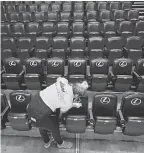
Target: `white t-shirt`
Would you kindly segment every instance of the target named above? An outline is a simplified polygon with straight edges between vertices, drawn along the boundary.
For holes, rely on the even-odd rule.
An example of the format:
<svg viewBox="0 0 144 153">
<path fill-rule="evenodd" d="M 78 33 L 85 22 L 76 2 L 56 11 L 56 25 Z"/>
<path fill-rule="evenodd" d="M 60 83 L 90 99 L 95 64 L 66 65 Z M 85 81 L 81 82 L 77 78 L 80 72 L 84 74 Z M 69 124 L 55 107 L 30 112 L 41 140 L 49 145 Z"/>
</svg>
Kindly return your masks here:
<svg viewBox="0 0 144 153">
<path fill-rule="evenodd" d="M 73 98 L 74 97 L 72 87 L 68 84 L 68 80 L 64 78 L 58 78 L 56 83 L 53 84 L 45 89 L 41 91 L 40 92 L 40 96 L 44 102 L 53 112 L 58 108 L 60 108 L 62 112 L 66 112 L 67 111 L 71 108 L 72 108 Z"/>
</svg>

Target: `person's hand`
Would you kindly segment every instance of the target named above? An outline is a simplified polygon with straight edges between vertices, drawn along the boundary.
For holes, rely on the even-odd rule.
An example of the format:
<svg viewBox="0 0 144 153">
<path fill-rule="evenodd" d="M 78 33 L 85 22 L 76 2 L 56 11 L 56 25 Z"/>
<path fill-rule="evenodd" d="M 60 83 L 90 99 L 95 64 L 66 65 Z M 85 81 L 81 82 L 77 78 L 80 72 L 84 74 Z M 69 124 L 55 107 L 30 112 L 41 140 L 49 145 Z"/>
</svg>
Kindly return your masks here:
<svg viewBox="0 0 144 153">
<path fill-rule="evenodd" d="M 73 103 L 73 107 L 79 108 L 83 106 L 82 105 L 81 103 Z"/>
</svg>

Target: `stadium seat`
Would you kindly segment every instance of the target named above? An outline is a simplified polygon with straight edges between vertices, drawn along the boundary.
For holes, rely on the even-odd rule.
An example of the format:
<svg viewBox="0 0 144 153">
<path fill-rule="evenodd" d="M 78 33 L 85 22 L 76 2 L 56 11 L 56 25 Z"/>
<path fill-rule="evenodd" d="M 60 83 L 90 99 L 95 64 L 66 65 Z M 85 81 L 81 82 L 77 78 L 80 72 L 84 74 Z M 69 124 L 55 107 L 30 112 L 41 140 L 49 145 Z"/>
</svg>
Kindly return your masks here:
<svg viewBox="0 0 144 153">
<path fill-rule="evenodd" d="M 1 23 L 1 34 L 2 38 L 4 36 L 12 36 L 12 32 L 11 27 L 9 23 Z"/>
<path fill-rule="evenodd" d="M 73 36 L 83 36 L 85 33 L 85 27 L 84 22 L 73 22 L 72 25 L 72 32 Z"/>
<path fill-rule="evenodd" d="M 69 12 L 60 12 L 60 21 L 65 22 L 71 22 L 71 13 Z"/>
<path fill-rule="evenodd" d="M 62 6 L 62 10 L 65 12 L 71 12 L 72 10 L 72 5 L 69 3 L 64 3 Z"/>
<path fill-rule="evenodd" d="M 56 57 L 51 58 L 47 59 L 46 64 L 47 69 L 46 82 L 48 86 L 54 83 L 58 77 L 62 77 L 63 76 L 64 78 L 65 70 L 65 63 L 64 59 L 63 59 Z"/>
<path fill-rule="evenodd" d="M 50 51 L 51 43 L 52 43 L 50 38 L 42 36 L 40 37 L 36 37 L 35 50 L 35 57 L 43 59 L 47 59 L 50 55 Z"/>
<path fill-rule="evenodd" d="M 8 18 L 7 20 L 7 14 L 3 12 L 1 12 L 1 22 L 4 23 L 2 22 L 7 22 Z"/>
<path fill-rule="evenodd" d="M 86 77 L 87 73 L 86 75 L 87 70 L 86 72 L 87 68 L 87 64 L 85 59 L 80 58 L 76 57 L 78 58 L 72 58 L 68 60 L 68 78 L 69 82 L 73 83 L 78 82 L 80 82 L 86 79 Z"/>
<path fill-rule="evenodd" d="M 52 43 L 52 57 L 56 57 L 65 58 L 66 56 L 68 45 L 68 39 L 66 37 L 62 36 L 57 36 L 53 38 Z"/>
<path fill-rule="evenodd" d="M 134 22 L 138 21 L 139 17 L 139 11 L 137 10 L 129 10 L 128 15 L 128 20 Z"/>
<path fill-rule="evenodd" d="M 20 89 L 20 87 L 23 81 L 24 70 L 23 69 L 20 59 L 13 57 L 9 57 L 11 58 L 7 58 L 3 60 L 4 63 L 5 73 L 2 74 L 2 78 L 7 88 L 7 89 L 11 89 L 15 90 Z"/>
<path fill-rule="evenodd" d="M 56 12 L 48 12 L 47 15 L 47 19 L 46 20 L 50 22 L 57 22 L 58 20 L 58 13 Z"/>
<path fill-rule="evenodd" d="M 91 59 L 101 57 L 103 57 L 104 43 L 104 41 L 102 37 L 90 37 L 88 40 L 88 46 L 89 58 Z"/>
<path fill-rule="evenodd" d="M 110 94 L 99 94 L 94 96 L 93 101 L 92 109 L 93 117 L 95 121 L 94 129 L 94 133 L 103 134 L 112 134 L 116 128 L 117 122 L 116 112 L 117 108 L 117 99 L 116 95 Z"/>
<path fill-rule="evenodd" d="M 114 59 L 123 57 L 123 48 L 125 44 L 125 39 L 124 39 L 121 37 L 111 37 L 109 38 L 108 38 L 105 44 L 106 44 L 106 47 L 108 54 L 109 63 L 112 64 Z"/>
<path fill-rule="evenodd" d="M 58 22 L 57 25 L 57 35 L 65 36 L 69 36 L 70 27 L 69 22 Z"/>
<path fill-rule="evenodd" d="M 88 22 L 87 27 L 87 33 L 88 37 L 95 36 L 100 36 L 101 35 L 100 31 L 101 33 L 101 27 L 100 29 L 101 24 L 98 22 Z"/>
<path fill-rule="evenodd" d="M 96 8 L 100 11 L 103 10 L 107 10 L 108 8 L 108 3 L 106 2 L 98 2 L 98 8 Z"/>
<path fill-rule="evenodd" d="M 116 2 L 110 2 L 110 4 L 109 9 L 112 11 L 121 9 L 120 8 L 120 2 L 114 1 Z"/>
<path fill-rule="evenodd" d="M 124 11 L 125 10 L 115 10 L 113 14 L 113 20 L 117 22 L 121 22 L 125 20 Z"/>
<path fill-rule="evenodd" d="M 60 12 L 61 10 L 61 4 L 55 3 L 54 2 L 51 6 L 51 11 L 54 12 Z"/>
<path fill-rule="evenodd" d="M 120 59 L 115 59 L 113 63 L 112 68 L 110 66 L 109 73 L 110 71 L 110 75 L 112 79 L 114 82 L 115 90 L 119 92 L 124 92 L 129 90 L 131 86 L 133 78 L 132 75 L 132 71 L 133 61 L 130 59 L 122 58 L 118 58 Z"/>
<path fill-rule="evenodd" d="M 84 19 L 84 12 L 73 12 L 73 21 L 76 22 L 82 22 Z"/>
<path fill-rule="evenodd" d="M 40 11 L 44 12 L 48 12 L 49 10 L 49 5 L 47 4 L 41 4 L 39 5 Z"/>
<path fill-rule="evenodd" d="M 29 131 L 31 128 L 31 126 L 29 122 L 27 112 L 26 110 L 27 106 L 30 102 L 31 98 L 31 94 L 23 91 L 12 91 L 14 92 L 10 93 L 9 98 L 10 96 L 11 110 L 8 115 L 8 119 L 12 128 L 13 129 L 19 131 Z"/>
<path fill-rule="evenodd" d="M 6 127 L 5 123 L 8 121 L 7 116 L 10 110 L 10 107 L 5 94 L 2 92 L 1 93 L 1 129 L 7 128 Z"/>
<path fill-rule="evenodd" d="M 31 90 L 40 90 L 41 88 L 41 87 L 43 80 L 43 69 L 42 60 L 38 58 L 33 57 L 31 58 L 27 58 L 25 62 L 26 71 L 26 75 L 25 73 L 24 77 L 26 85 L 27 88 Z"/>
<path fill-rule="evenodd" d="M 135 93 L 131 94 L 127 94 L 123 96 L 120 110 L 119 111 L 119 120 L 123 129 L 123 131 L 122 129 L 124 135 L 135 136 L 137 136 L 144 135 L 144 103 L 144 94 L 138 93 Z"/>
<path fill-rule="evenodd" d="M 109 61 L 107 59 L 99 58 L 95 58 L 97 59 L 92 59 L 90 62 L 90 73 L 92 77 L 91 84 L 91 86 L 92 90 L 96 91 L 100 92 L 98 91 L 102 91 L 106 90 L 108 82 L 108 75 Z"/>
<path fill-rule="evenodd" d="M 95 11 L 96 9 L 96 3 L 92 2 L 88 2 L 86 5 L 86 8 L 85 8 L 87 12 L 91 11 Z"/>
<path fill-rule="evenodd" d="M 136 24 L 135 31 L 135 35 L 139 36 L 144 38 L 144 21 L 138 21 Z"/>
<path fill-rule="evenodd" d="M 13 13 L 9 13 L 7 16 L 7 17 L 9 21 L 9 22 L 14 23 L 19 22 L 20 21 L 19 14 L 16 12 L 11 12 Z"/>
<path fill-rule="evenodd" d="M 131 36 L 133 37 L 128 37 L 127 40 L 125 47 L 126 52 L 127 50 L 128 58 L 131 58 L 132 59 L 134 64 L 135 64 L 137 60 L 141 58 L 143 53 L 142 52 L 142 47 L 141 49 L 142 45 L 143 42 L 141 41 L 143 41 L 142 38 L 141 38 L 137 36 Z"/>
<path fill-rule="evenodd" d="M 9 13 L 16 12 L 16 8 L 15 5 L 11 4 L 7 4 L 6 7 L 6 12 Z"/>
<path fill-rule="evenodd" d="M 42 30 L 41 31 L 43 36 L 50 37 L 54 35 L 54 23 L 52 22 L 45 22 L 43 23 L 42 24 L 42 28 L 41 26 Z"/>
<path fill-rule="evenodd" d="M 122 2 L 122 9 L 125 10 L 130 10 L 132 7 L 132 2 L 126 1 L 124 2 Z"/>
<path fill-rule="evenodd" d="M 86 21 L 89 22 L 96 22 L 98 19 L 98 12 L 96 11 L 90 11 L 86 12 Z"/>
<path fill-rule="evenodd" d="M 12 31 L 15 37 L 20 37 L 25 35 L 25 28 L 23 23 L 16 23 L 12 25 Z"/>
<path fill-rule="evenodd" d="M 24 12 L 28 11 L 27 10 L 27 8 L 25 4 L 18 4 L 17 8 L 19 13 Z"/>
<path fill-rule="evenodd" d="M 66 130 L 71 133 L 84 133 L 86 129 L 88 117 L 88 98 L 84 97 L 79 97 L 79 102 L 82 103 L 82 107 L 78 108 L 71 108 L 69 111 L 64 114 L 63 115 L 63 119 L 66 126 Z"/>
<path fill-rule="evenodd" d="M 108 10 L 102 10 L 99 14 L 99 20 L 102 22 L 110 21 L 112 17 L 111 16 L 111 12 Z"/>
<path fill-rule="evenodd" d="M 79 11 L 81 11 L 79 12 L 84 11 L 84 4 L 82 3 L 74 3 L 74 10 L 75 12 Z"/>
<path fill-rule="evenodd" d="M 39 22 L 40 23 L 45 21 L 45 16 L 44 12 L 35 12 L 34 15 L 34 21 Z"/>
<path fill-rule="evenodd" d="M 37 12 L 38 9 L 36 4 L 29 4 L 28 7 L 28 11 L 31 12 Z"/>
<path fill-rule="evenodd" d="M 20 13 L 20 16 L 21 22 L 27 23 L 32 22 L 32 14 L 29 12 L 24 12 Z"/>
</svg>

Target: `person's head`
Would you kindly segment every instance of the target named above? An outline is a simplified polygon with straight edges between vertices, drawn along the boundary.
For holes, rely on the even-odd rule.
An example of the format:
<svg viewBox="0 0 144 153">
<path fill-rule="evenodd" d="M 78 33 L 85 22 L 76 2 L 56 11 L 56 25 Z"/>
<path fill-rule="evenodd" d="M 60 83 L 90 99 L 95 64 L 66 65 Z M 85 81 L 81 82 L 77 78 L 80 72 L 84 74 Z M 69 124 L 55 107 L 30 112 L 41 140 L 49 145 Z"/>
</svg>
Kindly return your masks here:
<svg viewBox="0 0 144 153">
<path fill-rule="evenodd" d="M 80 83 L 76 83 L 72 84 L 73 90 L 74 95 L 78 95 L 84 97 L 82 96 L 86 96 L 88 87 L 89 87 L 87 81 L 84 81 Z"/>
</svg>

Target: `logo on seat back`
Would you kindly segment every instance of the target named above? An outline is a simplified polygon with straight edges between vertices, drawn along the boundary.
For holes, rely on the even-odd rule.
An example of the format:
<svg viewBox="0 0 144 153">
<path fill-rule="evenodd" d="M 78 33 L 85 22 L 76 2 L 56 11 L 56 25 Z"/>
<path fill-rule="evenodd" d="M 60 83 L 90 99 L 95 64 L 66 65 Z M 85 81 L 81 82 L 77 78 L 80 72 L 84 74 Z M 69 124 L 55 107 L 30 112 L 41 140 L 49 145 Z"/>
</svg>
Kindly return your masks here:
<svg viewBox="0 0 144 153">
<path fill-rule="evenodd" d="M 55 61 L 52 61 L 51 63 L 53 67 L 58 67 L 59 66 L 59 62 Z"/>
<path fill-rule="evenodd" d="M 35 61 L 30 61 L 30 66 L 35 67 L 37 66 L 37 62 Z"/>
<path fill-rule="evenodd" d="M 135 98 L 131 100 L 131 104 L 134 105 L 140 105 L 141 103 L 141 99 L 137 98 Z"/>
<path fill-rule="evenodd" d="M 103 67 L 104 66 L 104 62 L 100 61 L 97 61 L 96 64 L 97 67 Z"/>
<path fill-rule="evenodd" d="M 25 101 L 25 97 L 22 95 L 18 95 L 17 94 L 16 99 L 18 102 L 22 102 Z"/>
<path fill-rule="evenodd" d="M 14 61 L 9 61 L 9 66 L 16 66 L 16 62 Z"/>
<path fill-rule="evenodd" d="M 73 63 L 74 67 L 80 67 L 81 66 L 81 62 L 75 62 Z"/>
<path fill-rule="evenodd" d="M 127 66 L 127 62 L 125 61 L 121 61 L 120 63 L 119 61 L 119 66 L 122 67 L 126 67 Z"/>
<path fill-rule="evenodd" d="M 102 104 L 106 104 L 110 103 L 110 98 L 108 97 L 102 97 L 100 100 L 100 101 Z"/>
</svg>

